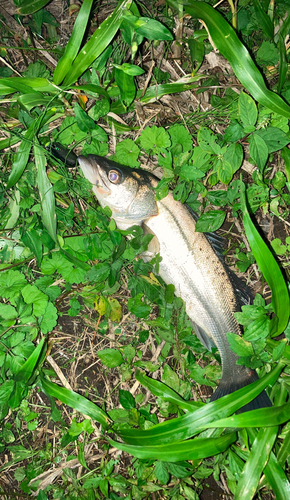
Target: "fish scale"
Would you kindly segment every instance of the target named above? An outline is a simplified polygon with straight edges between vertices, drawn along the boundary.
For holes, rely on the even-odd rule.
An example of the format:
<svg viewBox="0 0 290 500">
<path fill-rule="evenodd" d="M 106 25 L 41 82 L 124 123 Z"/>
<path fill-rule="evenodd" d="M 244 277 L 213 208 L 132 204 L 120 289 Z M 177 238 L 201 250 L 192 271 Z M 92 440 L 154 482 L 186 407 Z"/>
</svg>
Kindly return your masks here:
<svg viewBox="0 0 290 500">
<path fill-rule="evenodd" d="M 166 284 L 174 284 L 175 294 L 183 299 L 186 305 L 186 311 L 200 340 L 207 349 L 217 348 L 220 354 L 222 363 L 222 376 L 218 387 L 210 400 L 215 400 L 257 380 L 258 376 L 255 371 L 237 364 L 238 356 L 231 351 L 226 333 L 231 332 L 241 336 L 242 331 L 233 314 L 240 309 L 240 301 L 236 290 L 243 290 L 243 301 L 245 301 L 245 285 L 239 282 L 215 251 L 206 235 L 195 231 L 195 221 L 187 206 L 174 199 L 171 192 L 160 201 L 155 200 L 154 188 L 158 185 L 158 179 L 153 175 L 145 171 L 132 169 L 118 164 L 106 158 L 95 155 L 88 155 L 88 157 L 80 156 L 78 160 L 84 175 L 93 184 L 93 191 L 102 207 L 109 206 L 112 212 L 112 217 L 121 230 L 137 224 L 143 226 L 145 231 L 154 235 L 142 258 L 147 261 L 159 252 L 161 259 L 159 266 L 159 274 Z M 260 395 L 239 411 L 246 411 L 257 408 L 271 406 L 271 402 L 264 390 Z"/>
</svg>

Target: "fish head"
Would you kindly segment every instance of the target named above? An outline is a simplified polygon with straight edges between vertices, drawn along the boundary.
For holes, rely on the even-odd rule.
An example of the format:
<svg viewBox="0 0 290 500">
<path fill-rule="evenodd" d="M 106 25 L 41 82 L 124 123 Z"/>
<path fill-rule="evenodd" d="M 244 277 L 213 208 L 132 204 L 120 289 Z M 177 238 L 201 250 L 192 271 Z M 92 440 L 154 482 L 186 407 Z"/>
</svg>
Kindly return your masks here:
<svg viewBox="0 0 290 500">
<path fill-rule="evenodd" d="M 78 159 L 79 164 L 84 175 L 92 184 L 92 189 L 101 206 L 103 207 L 108 206 L 112 212 L 112 217 L 120 229 L 125 229 L 133 225 L 140 225 L 151 217 L 158 215 L 158 209 L 153 188 L 157 183 L 157 179 L 151 174 L 142 170 L 138 170 L 123 166 L 107 158 L 91 154 L 86 157 L 81 155 Z"/>
</svg>

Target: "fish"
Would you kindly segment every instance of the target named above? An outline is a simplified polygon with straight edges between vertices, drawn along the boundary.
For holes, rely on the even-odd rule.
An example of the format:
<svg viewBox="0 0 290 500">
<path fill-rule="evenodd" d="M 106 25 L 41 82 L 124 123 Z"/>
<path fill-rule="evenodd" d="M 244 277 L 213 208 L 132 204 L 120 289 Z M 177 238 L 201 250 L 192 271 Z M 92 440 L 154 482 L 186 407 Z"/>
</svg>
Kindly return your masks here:
<svg viewBox="0 0 290 500">
<path fill-rule="evenodd" d="M 173 284 L 175 288 L 175 295 L 182 298 L 186 305 L 186 311 L 192 323 L 194 331 L 204 346 L 211 352 L 214 347 L 219 350 L 222 367 L 222 374 L 218 387 L 210 399 L 213 401 L 253 382 L 259 378 L 255 370 L 237 364 L 238 356 L 231 350 L 226 333 L 231 332 L 242 336 L 242 329 L 233 314 L 241 309 L 241 305 L 249 303 L 251 293 L 248 288 L 225 264 L 221 251 L 217 249 L 219 235 L 212 239 L 210 235 L 195 231 L 196 219 L 187 205 L 175 200 L 171 192 L 163 199 L 157 201 L 154 190 L 159 180 L 150 172 L 121 165 L 105 157 L 90 154 L 86 157 L 82 155 L 78 157 L 78 162 L 83 174 L 92 184 L 92 191 L 103 208 L 107 206 L 111 209 L 112 216 L 118 228 L 124 230 L 134 225 L 141 225 L 145 232 L 154 235 L 146 250 L 141 256 L 146 262 L 159 252 L 161 258 L 158 273 L 166 284 Z M 273 406 L 265 390 L 252 401 L 243 407 L 241 411 Z"/>
</svg>

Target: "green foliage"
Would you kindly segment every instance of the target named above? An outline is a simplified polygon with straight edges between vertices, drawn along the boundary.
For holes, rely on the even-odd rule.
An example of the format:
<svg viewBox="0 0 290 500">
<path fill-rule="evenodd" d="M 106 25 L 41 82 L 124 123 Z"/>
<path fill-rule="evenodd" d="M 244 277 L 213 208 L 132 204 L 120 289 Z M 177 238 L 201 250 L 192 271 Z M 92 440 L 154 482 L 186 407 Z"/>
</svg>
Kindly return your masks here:
<svg viewBox="0 0 290 500">
<path fill-rule="evenodd" d="M 289 97 L 287 34 L 290 26 L 286 3 L 279 1 L 269 6 L 258 0 L 213 9 L 208 3 L 191 1 L 183 6 L 171 1 L 172 10 L 158 4 L 152 13 L 149 6 L 123 0 L 99 27 L 95 26 L 91 0 L 85 0 L 75 18 L 73 32 L 64 50 L 58 46 L 57 20 L 43 8 L 47 2 L 26 0 L 16 7 L 23 24 L 28 23 L 31 37 L 48 34 L 47 43 L 58 62 L 53 74 L 42 61 L 27 64 L 21 76 L 12 76 L 11 60 L 0 71 L 1 114 L 4 137 L 0 142 L 3 157 L 0 184 L 0 388 L 1 414 L 0 451 L 9 456 L 1 471 L 14 466 L 14 479 L 28 497 L 36 493 L 42 472 L 61 463 L 62 476 L 39 492 L 38 497 L 73 498 L 145 498 L 152 494 L 168 498 L 197 499 L 205 479 L 211 475 L 217 482 L 221 472 L 236 499 L 263 495 L 265 485 L 278 498 L 289 498 L 288 472 L 290 447 L 288 385 L 290 355 L 289 286 L 283 278 L 289 276 L 290 236 L 275 231 L 277 218 L 288 227 L 290 210 Z M 165 286 L 158 274 L 159 256 L 146 263 L 136 257 L 147 248 L 153 236 L 136 227 L 121 232 L 110 218 L 110 210 L 98 207 L 90 194 L 91 184 L 76 173 L 73 151 L 107 156 L 113 145 L 113 161 L 134 168 L 146 165 L 163 167 L 163 176 L 156 189 L 156 199 L 162 199 L 171 190 L 175 199 L 187 204 L 198 214 L 197 231 L 213 232 L 234 217 L 243 220 L 251 250 L 238 240 L 231 226 L 225 226 L 230 244 L 226 259 L 251 281 L 253 271 L 262 273 L 271 290 L 271 302 L 257 294 L 252 305 L 243 305 L 236 318 L 245 331 L 242 338 L 228 332 L 229 347 L 240 357 L 238 363 L 259 371 L 260 381 L 213 403 L 205 404 L 206 389 L 217 385 L 221 370 L 214 362 L 218 353 L 208 353 L 192 333 L 192 326 L 172 285 Z M 147 47 L 153 60 L 160 39 L 165 59 L 175 32 L 173 14 L 177 5 L 179 18 L 189 12 L 191 35 L 181 43 L 183 69 L 190 74 L 175 82 L 161 62 L 149 71 Z M 170 109 L 163 97 L 183 92 L 210 92 L 210 109 L 204 112 L 203 105 L 188 116 L 177 106 L 169 117 L 153 113 Z M 204 55 L 212 51 L 211 41 L 227 59 L 242 87 L 219 81 L 220 74 L 201 74 Z M 77 384 L 72 391 L 55 382 L 55 373 L 44 360 L 53 340 L 53 355 L 61 344 L 61 356 L 53 358 L 68 375 L 78 366 L 88 378 L 88 387 Z M 51 407 L 41 406 L 41 419 L 53 420 L 56 439 L 40 448 L 38 407 L 43 404 L 41 393 L 35 404 L 35 387 L 44 392 Z M 72 353 L 66 347 L 66 335 L 57 338 L 64 318 L 71 321 L 70 338 L 79 319 L 94 330 L 91 337 L 76 333 L 77 350 Z M 235 415 L 233 413 L 270 385 L 274 407 Z M 251 219 L 255 213 L 258 221 L 266 219 L 274 231 L 270 245 L 266 245 Z M 110 444 L 137 457 L 130 463 L 111 457 Z M 72 151 L 72 166 L 54 153 L 57 144 Z M 101 460 L 91 463 L 86 450 L 97 442 Z M 59 401 L 90 419 L 82 420 L 75 412 L 69 423 Z M 3 42 L 1 56 L 5 61 L 11 35 L 2 28 Z M 21 41 L 21 54 L 30 54 L 35 48 L 29 37 Z M 90 362 L 93 356 L 92 367 L 72 364 L 76 358 Z M 138 383 L 153 395 L 149 404 Z M 83 471 L 81 478 L 75 467 L 76 454 Z M 208 30 L 200 30 L 196 18 L 204 20 Z M 286 330 L 283 340 L 270 339 Z"/>
</svg>

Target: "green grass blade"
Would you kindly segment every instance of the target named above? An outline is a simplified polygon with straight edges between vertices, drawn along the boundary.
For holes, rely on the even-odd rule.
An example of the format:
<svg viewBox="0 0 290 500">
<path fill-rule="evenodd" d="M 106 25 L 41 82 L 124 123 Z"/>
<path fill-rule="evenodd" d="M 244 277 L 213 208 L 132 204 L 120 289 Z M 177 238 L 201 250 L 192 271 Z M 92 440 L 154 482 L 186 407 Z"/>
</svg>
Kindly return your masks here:
<svg viewBox="0 0 290 500">
<path fill-rule="evenodd" d="M 284 466 L 287 459 L 290 454 L 290 432 L 288 431 L 278 452 L 277 457 L 278 461 L 281 466 Z"/>
<path fill-rule="evenodd" d="M 241 192 L 241 200 L 243 208 L 243 222 L 247 238 L 254 256 L 260 269 L 272 292 L 272 302 L 275 313 L 278 319 L 278 324 L 275 322 L 273 327 L 272 336 L 280 335 L 285 329 L 288 323 L 289 317 L 289 296 L 287 287 L 282 273 L 271 251 L 263 240 L 253 223 L 250 217 L 245 200 L 245 192 Z"/>
<path fill-rule="evenodd" d="M 288 500 L 290 497 L 290 485 L 288 480 L 276 457 L 272 451 L 269 456 L 269 460 L 264 470 L 265 477 L 271 487 L 273 491 L 276 496 L 276 500 Z M 247 429 L 252 444 L 258 433 L 255 429 Z"/>
<path fill-rule="evenodd" d="M 50 83 L 44 78 L 37 78 L 15 77 L 11 77 L 9 78 L 2 78 L 0 81 L 0 95 L 5 95 L 13 93 L 18 91 L 22 94 L 31 93 L 31 90 L 33 90 L 37 93 L 38 92 L 59 93 L 60 90 Z"/>
<path fill-rule="evenodd" d="M 217 438 L 199 438 L 183 442 L 157 446 L 137 446 L 129 445 L 110 440 L 109 441 L 111 445 L 132 455 L 141 459 L 155 459 L 170 462 L 176 462 L 184 460 L 192 460 L 201 459 L 213 456 L 226 450 L 230 445 L 236 441 L 237 437 L 236 433 L 231 433 Z"/>
<path fill-rule="evenodd" d="M 35 107 L 38 106 L 45 106 L 48 108 L 53 106 L 54 107 L 63 108 L 63 104 L 61 100 L 55 98 L 50 96 L 46 96 L 40 95 L 40 97 L 38 93 L 34 93 L 30 94 L 24 94 L 18 97 L 17 102 L 23 107 L 27 110 L 29 111 Z"/>
<path fill-rule="evenodd" d="M 23 4 L 17 9 L 17 13 L 21 15 L 27 15 L 32 14 L 43 8 L 46 4 L 48 4 L 50 0 L 29 0 L 21 3 Z"/>
<path fill-rule="evenodd" d="M 280 93 L 285 82 L 287 74 L 288 66 L 287 56 L 285 44 L 284 40 L 280 34 L 279 39 L 279 77 L 277 90 L 279 94 Z"/>
<path fill-rule="evenodd" d="M 70 70 L 73 62 L 76 57 L 81 45 L 87 26 L 89 19 L 90 14 L 93 0 L 84 0 L 77 17 L 73 29 L 71 36 L 66 46 L 64 54 L 59 61 L 53 75 L 53 80 L 56 85 L 59 85 L 63 80 Z"/>
<path fill-rule="evenodd" d="M 186 401 L 177 393 L 172 389 L 163 383 L 154 379 L 152 379 L 141 372 L 137 369 L 135 376 L 136 380 L 138 380 L 141 384 L 149 389 L 151 393 L 158 397 L 160 397 L 166 401 L 175 404 L 179 407 L 185 410 L 191 411 L 191 412 L 204 405 L 204 403 L 192 401 Z"/>
<path fill-rule="evenodd" d="M 227 395 L 196 410 L 192 411 L 181 417 L 166 421 L 156 425 L 147 430 L 127 429 L 118 431 L 118 434 L 126 443 L 141 446 L 145 445 L 149 442 L 153 442 L 157 445 L 171 443 L 174 441 L 182 441 L 191 437 L 207 427 L 210 422 L 229 416 L 242 406 L 246 404 L 259 394 L 264 388 L 274 383 L 277 379 L 282 369 L 282 365 L 277 365 L 272 371 L 257 381 L 231 394 Z"/>
<path fill-rule="evenodd" d="M 49 234 L 54 241 L 58 244 L 57 233 L 57 225 L 55 207 L 55 198 L 53 188 L 47 176 L 46 169 L 46 160 L 43 148 L 38 145 L 34 145 L 34 150 L 35 162 L 37 170 L 37 180 L 41 201 L 41 214 L 43 223 Z"/>
<path fill-rule="evenodd" d="M 65 404 L 73 408 L 83 414 L 88 416 L 94 420 L 98 422 L 105 428 L 107 428 L 111 421 L 109 417 L 103 410 L 93 403 L 82 396 L 72 391 L 62 387 L 43 378 L 38 381 L 40 389 L 47 394 L 62 401 Z"/>
<path fill-rule="evenodd" d="M 254 12 L 255 10 L 256 18 L 260 20 L 259 21 L 260 27 L 264 33 L 268 38 L 272 38 L 274 33 L 274 27 L 273 23 L 267 14 L 262 7 L 260 0 L 253 0 Z"/>
<path fill-rule="evenodd" d="M 200 75 L 197 77 L 190 77 L 187 81 L 170 83 L 164 84 L 153 85 L 148 88 L 144 96 L 139 101 L 143 103 L 148 103 L 153 102 L 159 99 L 165 95 L 182 92 L 184 91 L 191 90 L 197 87 L 197 85 L 192 85 L 192 83 L 200 79 Z M 137 98 L 142 94 L 142 91 L 137 92 Z"/>
<path fill-rule="evenodd" d="M 240 476 L 235 493 L 235 500 L 245 500 L 243 499 L 251 500 L 255 495 L 261 475 L 269 459 L 270 453 L 277 436 L 278 426 L 265 429 L 260 429 L 253 443 L 249 457 Z"/>
<path fill-rule="evenodd" d="M 290 419 L 290 402 L 281 406 L 268 408 L 262 408 L 250 411 L 249 412 L 218 420 L 213 423 L 207 425 L 207 427 L 216 427 L 221 428 L 228 427 L 232 428 L 245 427 L 267 427 L 276 426 L 286 422 Z"/>
<path fill-rule="evenodd" d="M 268 90 L 261 74 L 255 64 L 246 48 L 239 39 L 236 33 L 229 23 L 223 18 L 221 14 L 208 4 L 204 2 L 198 2 L 193 0 L 189 0 L 183 9 L 194 18 L 200 19 L 204 21 L 215 46 L 228 61 L 232 67 L 236 76 L 242 84 L 251 94 L 257 101 L 273 111 L 290 118 L 290 107 L 276 94 Z M 166 0 L 172 7 L 176 8 L 176 1 L 172 0 Z"/>
<path fill-rule="evenodd" d="M 105 49 L 111 42 L 121 25 L 123 12 L 130 7 L 132 0 L 122 0 L 112 14 L 102 23 L 82 49 L 81 49 L 64 81 L 64 85 L 68 86 L 75 83 L 80 76 L 86 71 L 91 64 Z"/>
</svg>

